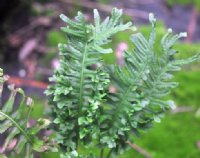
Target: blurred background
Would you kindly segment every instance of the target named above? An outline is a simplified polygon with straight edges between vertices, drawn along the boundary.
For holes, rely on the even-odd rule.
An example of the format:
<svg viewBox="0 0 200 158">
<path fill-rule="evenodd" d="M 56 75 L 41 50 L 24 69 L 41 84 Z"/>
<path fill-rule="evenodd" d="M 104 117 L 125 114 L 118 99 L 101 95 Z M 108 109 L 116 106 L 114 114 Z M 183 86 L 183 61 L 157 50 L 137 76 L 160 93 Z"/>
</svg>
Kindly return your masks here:
<svg viewBox="0 0 200 158">
<path fill-rule="evenodd" d="M 59 43 L 66 42 L 65 35 L 59 30 L 60 26 L 66 25 L 59 19 L 59 14 L 63 13 L 69 17 L 73 18 L 80 9 L 85 14 L 85 18 L 89 21 L 93 19 L 92 10 L 97 7 L 103 18 L 107 16 L 113 7 L 123 8 L 124 14 L 124 21 L 132 20 L 139 30 L 147 37 L 152 26 L 148 25 L 148 16 L 149 12 L 153 12 L 158 20 L 156 29 L 158 36 L 155 47 L 156 51 L 160 51 L 159 40 L 168 28 L 173 28 L 174 33 L 184 32 L 188 32 L 188 37 L 178 42 L 175 47 L 180 51 L 176 57 L 181 58 L 188 57 L 200 52 L 200 0 L 111 0 L 17 0 L 1 0 L 0 7 L 0 36 L 0 67 L 10 76 L 9 83 L 13 83 L 21 87 L 30 95 L 35 99 L 35 108 L 32 115 L 35 119 L 43 115 L 47 104 L 43 92 L 48 84 L 48 77 L 52 75 L 54 70 L 59 64 L 57 45 Z M 132 149 L 126 152 L 123 156 L 118 156 L 121 158 L 143 158 L 148 157 L 140 151 L 144 150 L 154 158 L 200 158 L 200 61 L 189 66 L 185 66 L 182 71 L 176 74 L 174 80 L 180 82 L 180 86 L 172 92 L 170 98 L 175 100 L 178 106 L 176 109 L 167 113 L 160 124 L 156 123 L 153 128 L 148 131 L 143 133 L 136 139 L 134 143 L 141 147 L 139 150 Z M 115 35 L 113 41 L 110 45 L 115 51 L 114 53 L 104 56 L 104 61 L 110 63 L 121 62 L 121 54 L 124 49 L 128 49 L 128 45 L 132 45 L 129 40 L 130 32 Z M 45 153 L 40 157 L 45 158 L 57 158 L 59 154 Z"/>
</svg>

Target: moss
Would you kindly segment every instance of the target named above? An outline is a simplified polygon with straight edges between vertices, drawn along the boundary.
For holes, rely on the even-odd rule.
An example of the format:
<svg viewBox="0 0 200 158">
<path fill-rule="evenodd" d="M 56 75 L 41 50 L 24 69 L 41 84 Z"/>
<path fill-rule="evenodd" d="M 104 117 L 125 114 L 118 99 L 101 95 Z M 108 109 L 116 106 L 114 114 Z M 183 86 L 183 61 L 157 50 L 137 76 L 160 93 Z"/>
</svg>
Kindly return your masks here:
<svg viewBox="0 0 200 158">
<path fill-rule="evenodd" d="M 182 71 L 175 75 L 175 80 L 178 81 L 179 81 L 179 86 L 175 89 L 174 89 L 172 93 L 172 98 L 178 103 L 176 104 L 184 106 L 187 105 L 197 106 L 199 105 L 200 89 L 200 83 L 199 85 L 200 77 L 200 71 Z"/>
<path fill-rule="evenodd" d="M 58 43 L 66 43 L 66 38 L 64 36 L 62 32 L 54 31 L 50 31 L 47 36 L 47 44 L 50 46 L 55 46 L 56 47 Z"/>
<path fill-rule="evenodd" d="M 200 153 L 200 151 L 196 146 L 197 141 L 200 139 L 199 125 L 199 121 L 194 117 L 194 113 L 190 112 L 192 113 L 183 113 L 172 115 L 168 114 L 162 121 L 160 124 L 155 124 L 155 127 L 151 129 L 148 133 L 142 134 L 140 139 L 136 140 L 136 142 L 152 153 L 153 157 L 156 158 L 164 158 L 168 157 L 173 158 L 178 158 L 182 157 L 187 158 L 198 158 Z"/>
</svg>

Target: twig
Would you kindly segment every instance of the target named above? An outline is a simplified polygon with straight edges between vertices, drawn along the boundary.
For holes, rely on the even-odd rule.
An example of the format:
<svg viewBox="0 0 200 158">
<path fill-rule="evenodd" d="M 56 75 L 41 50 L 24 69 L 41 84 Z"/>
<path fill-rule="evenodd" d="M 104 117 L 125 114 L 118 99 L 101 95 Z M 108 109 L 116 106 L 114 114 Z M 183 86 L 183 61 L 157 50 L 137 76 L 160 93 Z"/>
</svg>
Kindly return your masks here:
<svg viewBox="0 0 200 158">
<path fill-rule="evenodd" d="M 80 6 L 91 9 L 94 9 L 95 8 L 107 13 L 108 13 L 112 10 L 113 6 L 109 5 L 102 4 L 94 2 L 92 2 L 85 0 L 78 1 L 72 0 L 58 0 L 64 3 L 68 3 L 67 4 Z M 148 13 L 140 10 L 134 9 L 123 8 L 124 14 L 132 17 L 139 18 L 147 20 L 148 18 Z"/>
<path fill-rule="evenodd" d="M 146 157 L 144 158 L 152 158 L 152 156 L 145 150 L 139 146 L 130 142 L 131 141 L 127 141 L 127 145 L 128 144 L 135 150 L 144 156 Z"/>
</svg>

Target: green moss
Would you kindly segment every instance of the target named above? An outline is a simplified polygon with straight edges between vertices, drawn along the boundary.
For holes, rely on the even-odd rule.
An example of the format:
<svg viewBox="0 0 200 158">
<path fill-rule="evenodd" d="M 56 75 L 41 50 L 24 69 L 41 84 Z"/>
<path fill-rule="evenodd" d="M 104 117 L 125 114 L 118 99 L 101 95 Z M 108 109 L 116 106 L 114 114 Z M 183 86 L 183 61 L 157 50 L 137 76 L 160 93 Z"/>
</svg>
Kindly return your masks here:
<svg viewBox="0 0 200 158">
<path fill-rule="evenodd" d="M 168 158 L 166 157 L 175 158 L 198 158 L 200 153 L 200 151 L 196 146 L 197 141 L 200 139 L 199 125 L 199 121 L 194 117 L 194 113 L 179 113 L 181 114 L 170 115 L 166 115 L 168 116 L 164 118 L 160 124 L 155 124 L 155 127 L 153 128 L 147 133 L 142 134 L 141 138 L 137 140 L 136 139 L 136 143 L 148 150 L 152 154 L 154 158 Z"/>
<path fill-rule="evenodd" d="M 185 58 L 190 57 L 190 56 L 195 54 L 199 52 L 200 52 L 200 43 L 191 43 L 193 44 L 185 43 L 179 43 L 175 45 L 175 47 L 178 51 L 179 50 L 180 53 L 177 53 L 176 56 L 178 58 Z"/>
<path fill-rule="evenodd" d="M 200 91 L 200 83 L 199 85 L 200 77 L 200 71 L 182 71 L 175 75 L 175 80 L 179 82 L 179 86 L 175 89 L 174 89 L 172 93 L 172 97 L 176 102 L 179 105 L 185 106 L 186 105 L 198 106 L 199 105 Z"/>
<path fill-rule="evenodd" d="M 47 44 L 50 46 L 55 46 L 56 47 L 58 43 L 66 43 L 66 39 L 63 34 L 63 33 L 59 31 L 60 32 L 56 31 L 50 31 L 47 36 Z"/>
</svg>

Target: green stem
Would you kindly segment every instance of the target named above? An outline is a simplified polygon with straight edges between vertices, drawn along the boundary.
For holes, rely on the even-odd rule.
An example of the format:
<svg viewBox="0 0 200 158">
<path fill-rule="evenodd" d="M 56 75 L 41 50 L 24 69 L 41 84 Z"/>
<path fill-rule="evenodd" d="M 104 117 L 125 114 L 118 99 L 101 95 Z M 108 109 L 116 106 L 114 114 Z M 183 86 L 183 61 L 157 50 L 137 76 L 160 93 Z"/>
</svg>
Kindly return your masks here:
<svg viewBox="0 0 200 158">
<path fill-rule="evenodd" d="M 100 152 L 100 158 L 103 158 L 104 152 L 104 148 L 102 148 Z"/>
<path fill-rule="evenodd" d="M 109 149 L 111 150 L 109 151 L 107 157 L 105 158 L 110 158 L 113 151 L 113 149 Z"/>
<path fill-rule="evenodd" d="M 84 49 L 82 61 L 81 67 L 80 84 L 79 99 L 78 116 L 79 114 L 78 118 L 81 116 L 81 111 L 83 104 L 84 100 L 83 102 L 83 98 L 84 82 L 84 76 L 85 62 L 87 55 L 87 53 L 88 45 L 86 44 Z M 77 148 L 78 150 L 78 145 L 79 131 L 80 131 L 78 123 L 78 119 L 77 120 L 77 125 L 78 129 L 76 134 L 77 140 L 76 139 Z"/>
<path fill-rule="evenodd" d="M 80 103 L 79 108 L 79 114 L 81 109 L 82 108 L 83 100 L 83 93 L 84 83 L 83 85 L 84 81 L 84 74 L 85 64 L 87 49 L 87 43 L 86 45 L 83 53 L 83 57 L 81 67 L 80 83 L 80 87 L 79 98 L 79 105 Z"/>
<path fill-rule="evenodd" d="M 29 109 L 28 107 L 28 112 L 26 121 L 26 125 L 28 124 L 32 110 L 33 110 L 33 105 L 35 103 L 32 103 L 32 105 L 30 105 Z M 27 130 L 27 126 L 26 127 Z"/>
<path fill-rule="evenodd" d="M 31 149 L 29 145 L 30 144 L 27 144 L 26 149 L 26 153 L 25 158 L 33 158 L 33 156 L 31 154 Z"/>
<path fill-rule="evenodd" d="M 20 131 L 26 138 L 31 144 L 32 142 L 31 138 L 27 135 L 26 130 L 25 132 L 23 128 L 21 128 L 21 127 L 18 123 L 9 116 L 3 112 L 1 111 L 0 110 L 0 115 L 4 116 L 5 117 L 13 123 Z"/>
</svg>

